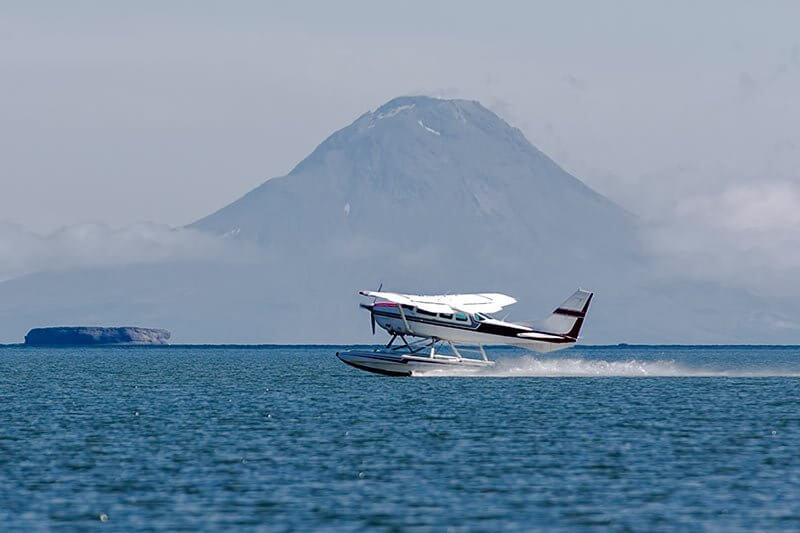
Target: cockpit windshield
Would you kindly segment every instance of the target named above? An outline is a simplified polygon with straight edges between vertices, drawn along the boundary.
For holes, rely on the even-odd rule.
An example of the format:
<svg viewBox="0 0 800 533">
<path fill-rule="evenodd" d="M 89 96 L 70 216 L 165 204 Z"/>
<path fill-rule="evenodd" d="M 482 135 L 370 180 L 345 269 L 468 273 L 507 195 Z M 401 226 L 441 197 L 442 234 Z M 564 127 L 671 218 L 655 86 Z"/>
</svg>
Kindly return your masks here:
<svg viewBox="0 0 800 533">
<path fill-rule="evenodd" d="M 480 322 L 491 319 L 491 317 L 482 313 L 475 313 L 473 316 L 476 321 Z"/>
</svg>

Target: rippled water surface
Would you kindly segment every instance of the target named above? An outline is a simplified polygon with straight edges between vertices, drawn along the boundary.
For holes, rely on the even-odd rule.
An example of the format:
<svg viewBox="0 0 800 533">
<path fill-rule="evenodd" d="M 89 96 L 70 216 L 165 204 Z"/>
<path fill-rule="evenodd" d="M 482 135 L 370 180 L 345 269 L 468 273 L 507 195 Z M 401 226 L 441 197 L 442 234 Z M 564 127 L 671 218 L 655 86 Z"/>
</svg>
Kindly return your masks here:
<svg viewBox="0 0 800 533">
<path fill-rule="evenodd" d="M 31 349 L 0 347 L 0 521 L 5 529 L 185 529 L 350 530 L 443 529 L 460 530 L 612 528 L 617 529 L 800 529 L 800 378 L 800 348 L 683 347 L 578 348 L 540 359 L 501 349 L 495 369 L 474 375 L 434 375 L 421 378 L 388 378 L 364 373 L 339 363 L 331 347 L 222 348 L 218 347 Z"/>
</svg>

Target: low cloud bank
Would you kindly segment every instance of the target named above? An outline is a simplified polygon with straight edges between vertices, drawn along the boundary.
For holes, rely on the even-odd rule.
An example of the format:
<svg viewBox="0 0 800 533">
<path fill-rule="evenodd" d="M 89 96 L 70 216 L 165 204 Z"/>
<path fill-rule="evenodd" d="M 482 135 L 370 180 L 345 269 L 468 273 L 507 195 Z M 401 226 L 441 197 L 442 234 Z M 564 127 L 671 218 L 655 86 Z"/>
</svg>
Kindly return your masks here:
<svg viewBox="0 0 800 533">
<path fill-rule="evenodd" d="M 760 183 L 750 182 L 725 186 L 715 193 L 706 193 L 677 200 L 670 212 L 644 223 L 641 232 L 643 245 L 652 261 L 654 273 L 662 278 L 707 281 L 748 290 L 758 295 L 782 298 L 800 296 L 800 183 L 789 181 L 772 181 Z M 90 267 L 212 259 L 239 261 L 263 258 L 266 252 L 255 245 L 230 237 L 220 237 L 195 230 L 150 223 L 142 223 L 120 228 L 99 224 L 82 224 L 65 227 L 45 235 L 32 232 L 14 224 L 0 222 L 0 281 L 36 272 Z"/>
<path fill-rule="evenodd" d="M 716 193 L 682 199 L 676 202 L 673 212 L 662 219 L 647 224 L 643 230 L 643 242 L 655 261 L 657 271 L 665 276 L 713 281 L 777 297 L 800 294 L 800 204 L 800 184 L 788 180 L 730 185 Z"/>
<path fill-rule="evenodd" d="M 229 238 L 219 237 L 187 228 L 177 228 L 151 223 L 140 223 L 120 228 L 115 228 L 101 224 L 82 224 L 65 227 L 45 235 L 34 233 L 16 224 L 0 223 L 0 281 L 40 271 L 64 270 L 85 267 L 108 266 L 200 259 L 246 259 L 259 253 L 252 247 Z"/>
</svg>

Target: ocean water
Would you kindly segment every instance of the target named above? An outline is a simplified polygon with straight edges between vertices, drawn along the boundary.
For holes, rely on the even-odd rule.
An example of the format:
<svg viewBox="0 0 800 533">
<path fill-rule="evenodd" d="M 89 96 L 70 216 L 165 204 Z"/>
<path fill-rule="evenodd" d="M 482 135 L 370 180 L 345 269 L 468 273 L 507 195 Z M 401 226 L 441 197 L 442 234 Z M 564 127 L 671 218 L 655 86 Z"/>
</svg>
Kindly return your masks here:
<svg viewBox="0 0 800 533">
<path fill-rule="evenodd" d="M 245 529 L 277 531 L 336 530 L 413 530 L 460 531 L 609 529 L 614 530 L 800 530 L 800 347 L 585 347 L 537 358 L 511 350 L 495 350 L 498 366 L 480 374 L 390 378 L 365 373 L 338 362 L 334 347 L 175 347 L 56 349 L 0 348 L 0 522 L 3 530 Z"/>
</svg>

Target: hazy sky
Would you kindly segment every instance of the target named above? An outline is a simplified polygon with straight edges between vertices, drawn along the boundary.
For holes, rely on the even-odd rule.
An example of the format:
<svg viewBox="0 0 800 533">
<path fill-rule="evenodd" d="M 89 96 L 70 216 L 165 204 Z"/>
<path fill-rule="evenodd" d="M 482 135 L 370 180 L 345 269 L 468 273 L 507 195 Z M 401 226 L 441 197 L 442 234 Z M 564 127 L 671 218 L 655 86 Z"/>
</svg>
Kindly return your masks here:
<svg viewBox="0 0 800 533">
<path fill-rule="evenodd" d="M 477 99 L 523 130 L 530 140 L 590 185 L 631 208 L 664 209 L 685 195 L 715 193 L 729 184 L 762 180 L 797 182 L 800 163 L 800 2 L 725 2 L 484 3 L 471 6 L 461 2 L 382 4 L 378 2 L 300 4 L 172 2 L 5 2 L 0 5 L 0 161 L 0 218 L 40 231 L 89 220 L 119 225 L 146 220 L 175 225 L 187 223 L 238 197 L 268 177 L 284 174 L 329 134 L 396 95 L 418 93 Z"/>
<path fill-rule="evenodd" d="M 676 268 L 693 268 L 698 253 L 709 253 L 728 266 L 754 254 L 761 258 L 747 269 L 784 260 L 783 274 L 798 274 L 800 259 L 784 253 L 800 247 L 800 57 L 800 2 L 550 2 L 546 3 L 382 2 L 271 3 L 261 2 L 0 2 L 0 221 L 41 233 L 90 221 L 117 227 L 143 222 L 182 226 L 222 206 L 270 177 L 285 174 L 330 133 L 395 96 L 416 93 L 476 99 L 522 129 L 530 141 L 591 186 L 642 216 L 653 227 L 647 243 L 658 253 L 665 252 Z"/>
</svg>

